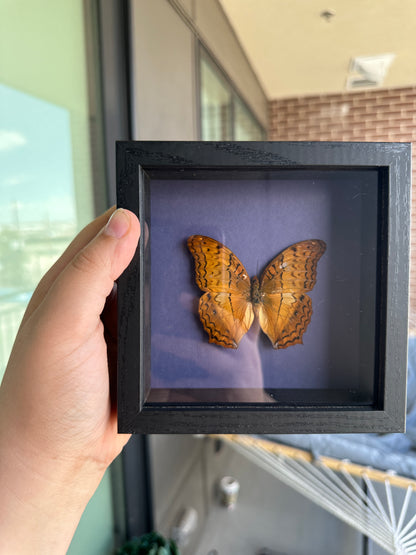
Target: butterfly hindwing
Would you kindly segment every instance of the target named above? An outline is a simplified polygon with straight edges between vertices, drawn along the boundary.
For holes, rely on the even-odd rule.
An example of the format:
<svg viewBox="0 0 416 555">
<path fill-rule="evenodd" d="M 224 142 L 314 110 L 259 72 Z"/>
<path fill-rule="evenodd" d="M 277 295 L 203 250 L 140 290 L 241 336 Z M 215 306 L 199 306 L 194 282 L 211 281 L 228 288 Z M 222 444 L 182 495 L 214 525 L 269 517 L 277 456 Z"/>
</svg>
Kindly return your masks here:
<svg viewBox="0 0 416 555">
<path fill-rule="evenodd" d="M 302 343 L 302 337 L 311 319 L 312 313 L 312 303 L 310 297 L 304 293 L 281 293 L 283 294 L 270 295 L 266 296 L 258 311 L 260 325 L 265 334 L 268 336 L 272 344 L 274 349 L 282 349 L 293 345 Z"/>
<path fill-rule="evenodd" d="M 285 348 L 302 342 L 302 337 L 311 319 L 312 313 L 312 302 L 306 292 L 312 290 L 316 282 L 316 270 L 318 261 L 325 251 L 326 245 L 322 240 L 306 240 L 290 246 L 275 257 L 265 269 L 260 284 L 260 289 L 262 300 L 258 310 L 260 325 L 262 329 L 270 339 L 274 348 Z"/>
<path fill-rule="evenodd" d="M 254 318 L 254 313 L 250 301 L 250 293 L 251 283 L 245 268 L 232 251 L 219 242 L 211 238 L 199 235 L 194 235 L 188 238 L 188 247 L 195 260 L 195 277 L 198 287 L 206 293 L 200 298 L 199 307 L 200 319 L 212 342 L 225 347 L 237 348 L 239 342 L 250 327 Z"/>
<path fill-rule="evenodd" d="M 199 313 L 201 321 L 205 330 L 209 336 L 209 341 L 228 348 L 237 348 L 241 339 L 251 326 L 254 318 L 254 314 L 252 306 L 244 297 L 227 293 L 213 293 L 207 292 L 200 298 L 199 305 Z"/>
</svg>

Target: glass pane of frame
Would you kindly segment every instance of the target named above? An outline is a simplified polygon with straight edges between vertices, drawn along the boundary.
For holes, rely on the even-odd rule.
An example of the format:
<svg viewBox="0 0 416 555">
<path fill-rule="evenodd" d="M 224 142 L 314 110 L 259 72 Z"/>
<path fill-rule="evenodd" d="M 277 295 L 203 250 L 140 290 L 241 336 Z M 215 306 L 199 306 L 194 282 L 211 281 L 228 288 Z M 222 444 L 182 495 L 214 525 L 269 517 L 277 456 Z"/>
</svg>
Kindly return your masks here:
<svg viewBox="0 0 416 555">
<path fill-rule="evenodd" d="M 379 171 L 319 171 L 241 172 L 231 170 L 217 177 L 215 171 L 199 177 L 174 180 L 170 174 L 149 180 L 150 222 L 151 344 L 151 386 L 147 402 L 261 402 L 284 403 L 295 394 L 299 402 L 346 403 L 369 405 L 374 404 L 378 225 L 377 214 L 381 190 Z M 254 290 L 255 275 L 259 278 L 258 299 Z M 194 245 L 187 246 L 192 235 Z"/>
</svg>

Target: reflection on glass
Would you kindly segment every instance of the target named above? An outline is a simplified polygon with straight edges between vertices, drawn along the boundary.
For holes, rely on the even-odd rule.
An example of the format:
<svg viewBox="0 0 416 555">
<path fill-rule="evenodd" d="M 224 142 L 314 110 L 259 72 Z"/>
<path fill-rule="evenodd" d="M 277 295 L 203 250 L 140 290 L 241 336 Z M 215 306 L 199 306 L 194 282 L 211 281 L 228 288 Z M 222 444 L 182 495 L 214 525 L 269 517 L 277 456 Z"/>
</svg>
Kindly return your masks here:
<svg viewBox="0 0 416 555">
<path fill-rule="evenodd" d="M 62 252 L 76 231 L 76 217 L 74 201 L 74 184 L 69 114 L 67 110 L 0 84 L 0 105 L 8 108 L 1 111 L 0 124 L 0 310 L 0 376 L 3 371 L 24 310 L 33 290 L 40 278 Z"/>
</svg>

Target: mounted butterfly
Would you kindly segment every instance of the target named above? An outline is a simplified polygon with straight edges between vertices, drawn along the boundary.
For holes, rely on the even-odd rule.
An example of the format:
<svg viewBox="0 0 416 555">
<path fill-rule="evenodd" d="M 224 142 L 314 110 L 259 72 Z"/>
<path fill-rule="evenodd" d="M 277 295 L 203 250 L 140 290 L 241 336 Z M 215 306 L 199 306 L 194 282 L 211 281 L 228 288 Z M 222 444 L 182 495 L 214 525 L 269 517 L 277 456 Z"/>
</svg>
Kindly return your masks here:
<svg viewBox="0 0 416 555">
<path fill-rule="evenodd" d="M 325 242 L 317 239 L 298 242 L 285 249 L 270 262 L 259 280 L 256 276 L 250 279 L 246 270 L 238 258 L 224 245 L 212 238 L 200 235 L 192 235 L 187 242 L 188 247 L 195 260 L 195 276 L 198 287 L 204 292 L 199 301 L 199 315 L 204 328 L 209 336 L 209 342 L 228 348 L 237 348 L 241 339 L 250 328 L 256 315 L 264 333 L 268 336 L 274 349 L 283 349 L 302 342 L 302 337 L 311 319 L 312 313 L 312 301 L 306 293 L 312 290 L 316 282 L 317 263 L 327 248 Z"/>
</svg>

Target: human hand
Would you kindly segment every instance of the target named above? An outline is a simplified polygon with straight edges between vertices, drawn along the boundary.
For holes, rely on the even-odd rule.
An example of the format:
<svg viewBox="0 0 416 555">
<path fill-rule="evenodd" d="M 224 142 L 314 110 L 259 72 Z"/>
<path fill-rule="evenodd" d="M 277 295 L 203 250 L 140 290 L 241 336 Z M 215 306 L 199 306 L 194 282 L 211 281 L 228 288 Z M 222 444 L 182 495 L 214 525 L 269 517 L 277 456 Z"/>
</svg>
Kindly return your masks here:
<svg viewBox="0 0 416 555">
<path fill-rule="evenodd" d="M 113 290 L 114 282 L 128 265 L 135 251 L 140 233 L 140 225 L 135 215 L 126 210 L 116 211 L 112 208 L 81 231 L 62 256 L 42 279 L 29 304 L 18 333 L 0 391 L 0 493 L 2 500 L 0 511 L 0 553 L 65 553 L 86 504 L 98 485 L 106 468 L 123 448 L 129 436 L 118 435 L 115 408 L 110 399 L 110 383 L 107 357 L 116 337 L 115 303 Z"/>
</svg>

